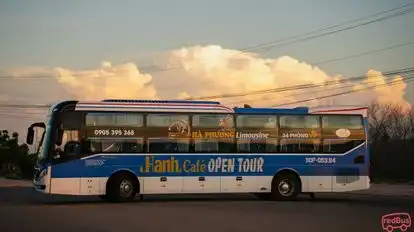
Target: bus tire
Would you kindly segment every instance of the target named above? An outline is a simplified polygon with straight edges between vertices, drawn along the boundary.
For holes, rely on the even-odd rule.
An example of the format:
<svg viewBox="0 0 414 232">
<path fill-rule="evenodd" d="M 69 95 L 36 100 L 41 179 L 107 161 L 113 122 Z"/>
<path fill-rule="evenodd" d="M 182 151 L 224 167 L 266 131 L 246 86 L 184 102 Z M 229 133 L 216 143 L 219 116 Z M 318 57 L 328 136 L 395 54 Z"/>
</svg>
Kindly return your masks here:
<svg viewBox="0 0 414 232">
<path fill-rule="evenodd" d="M 272 199 L 275 200 L 292 200 L 296 198 L 301 191 L 301 182 L 297 175 L 291 172 L 283 172 L 281 173 L 276 175 L 273 180 L 272 183 Z"/>
<path fill-rule="evenodd" d="M 129 202 L 134 200 L 138 191 L 139 184 L 137 178 L 131 173 L 122 172 L 117 174 L 116 174 L 109 179 L 107 185 L 107 197 L 109 201 L 114 202 Z"/>
</svg>

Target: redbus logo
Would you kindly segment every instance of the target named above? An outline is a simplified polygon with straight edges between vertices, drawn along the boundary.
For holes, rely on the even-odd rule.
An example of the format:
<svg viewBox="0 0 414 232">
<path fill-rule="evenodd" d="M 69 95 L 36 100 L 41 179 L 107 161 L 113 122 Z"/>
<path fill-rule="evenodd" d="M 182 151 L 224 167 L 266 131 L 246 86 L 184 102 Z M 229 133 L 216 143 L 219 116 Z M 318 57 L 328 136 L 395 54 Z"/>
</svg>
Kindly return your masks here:
<svg viewBox="0 0 414 232">
<path fill-rule="evenodd" d="M 402 231 L 407 231 L 407 229 L 411 227 L 411 218 L 409 214 L 407 213 L 391 213 L 393 214 L 389 214 L 382 216 L 381 222 L 382 222 L 382 229 L 388 232 L 392 232 L 396 230 L 394 229 L 399 229 Z"/>
</svg>

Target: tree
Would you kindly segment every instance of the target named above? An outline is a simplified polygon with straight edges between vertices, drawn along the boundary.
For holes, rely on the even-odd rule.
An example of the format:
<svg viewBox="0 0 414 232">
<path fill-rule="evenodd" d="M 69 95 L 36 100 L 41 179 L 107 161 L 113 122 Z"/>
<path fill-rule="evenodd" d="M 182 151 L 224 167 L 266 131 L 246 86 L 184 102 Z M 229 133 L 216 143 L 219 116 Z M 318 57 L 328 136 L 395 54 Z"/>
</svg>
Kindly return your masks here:
<svg viewBox="0 0 414 232">
<path fill-rule="evenodd" d="M 369 120 L 369 136 L 371 148 L 371 172 L 373 180 L 382 180 L 386 179 L 391 180 L 414 180 L 414 169 L 411 167 L 414 162 L 414 156 L 412 152 L 414 149 L 414 111 L 411 109 L 403 108 L 396 104 L 386 104 L 372 103 L 369 108 L 368 116 Z"/>
<path fill-rule="evenodd" d="M 29 155 L 29 149 L 27 144 L 18 144 L 19 134 L 14 131 L 11 136 L 7 130 L 2 130 L 0 133 L 0 175 L 10 176 L 17 177 L 24 177 L 31 178 L 33 172 L 34 160 L 33 155 Z"/>
</svg>

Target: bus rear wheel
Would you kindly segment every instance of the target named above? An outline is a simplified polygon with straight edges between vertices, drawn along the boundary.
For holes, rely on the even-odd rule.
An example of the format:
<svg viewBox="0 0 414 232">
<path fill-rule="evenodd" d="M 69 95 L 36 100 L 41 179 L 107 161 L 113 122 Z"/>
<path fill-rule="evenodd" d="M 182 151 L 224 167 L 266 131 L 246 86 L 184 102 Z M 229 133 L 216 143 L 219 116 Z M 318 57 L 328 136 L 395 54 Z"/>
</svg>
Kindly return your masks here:
<svg viewBox="0 0 414 232">
<path fill-rule="evenodd" d="M 301 190 L 301 185 L 300 181 L 297 176 L 292 173 L 282 173 L 275 176 L 272 182 L 272 198 L 275 200 L 292 200 L 296 198 L 300 192 Z"/>
<path fill-rule="evenodd" d="M 127 202 L 132 201 L 135 199 L 138 187 L 137 179 L 132 176 L 134 175 L 130 175 L 125 173 L 121 173 L 112 177 L 108 180 L 107 190 L 107 194 L 106 198 L 110 201 L 115 202 Z"/>
</svg>

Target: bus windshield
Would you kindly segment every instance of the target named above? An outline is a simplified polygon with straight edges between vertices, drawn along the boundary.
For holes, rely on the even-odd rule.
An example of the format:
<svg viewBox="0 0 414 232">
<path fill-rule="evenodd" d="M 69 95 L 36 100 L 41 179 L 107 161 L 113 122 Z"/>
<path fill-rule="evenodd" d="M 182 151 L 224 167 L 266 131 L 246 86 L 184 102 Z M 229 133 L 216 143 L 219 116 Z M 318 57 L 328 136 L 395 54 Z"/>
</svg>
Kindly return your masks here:
<svg viewBox="0 0 414 232">
<path fill-rule="evenodd" d="M 43 133 L 43 134 L 39 143 L 38 154 L 38 161 L 42 161 L 47 159 L 48 155 L 47 149 L 44 148 L 50 147 L 49 146 L 51 139 L 51 132 L 52 128 L 49 124 L 48 126 L 47 124 L 46 129 Z"/>
</svg>

